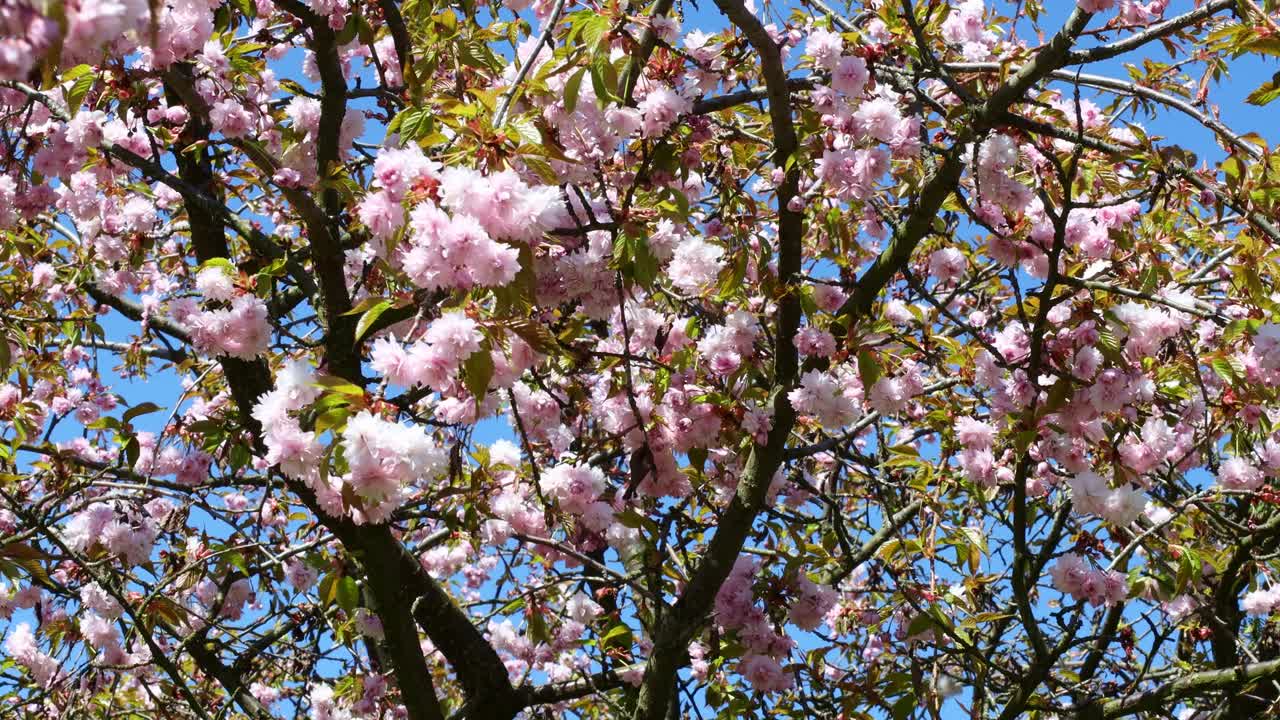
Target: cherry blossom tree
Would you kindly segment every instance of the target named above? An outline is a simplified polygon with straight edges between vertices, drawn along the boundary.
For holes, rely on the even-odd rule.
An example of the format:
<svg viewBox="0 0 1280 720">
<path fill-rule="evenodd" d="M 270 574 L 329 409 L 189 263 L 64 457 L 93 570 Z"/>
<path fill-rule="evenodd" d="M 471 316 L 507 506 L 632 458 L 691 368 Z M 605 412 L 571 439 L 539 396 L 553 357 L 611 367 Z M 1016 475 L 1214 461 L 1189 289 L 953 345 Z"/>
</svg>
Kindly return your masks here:
<svg viewBox="0 0 1280 720">
<path fill-rule="evenodd" d="M 101 719 L 838 718 L 1266 717 L 1280 706 L 1280 295 L 1280 154 L 1233 118 L 1280 95 L 1265 58 L 1280 54 L 1280 4 L 1269 0 L 867 0 L 860 2 L 474 0 L 7 0 L 0 20 L 0 717 Z"/>
</svg>

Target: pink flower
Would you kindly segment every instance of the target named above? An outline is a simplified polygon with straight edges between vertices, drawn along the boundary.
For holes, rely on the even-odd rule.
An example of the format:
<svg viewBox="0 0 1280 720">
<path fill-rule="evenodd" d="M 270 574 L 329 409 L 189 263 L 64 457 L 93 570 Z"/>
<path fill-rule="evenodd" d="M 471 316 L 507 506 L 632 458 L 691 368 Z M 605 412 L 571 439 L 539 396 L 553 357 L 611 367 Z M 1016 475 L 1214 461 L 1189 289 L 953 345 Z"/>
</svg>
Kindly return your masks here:
<svg viewBox="0 0 1280 720">
<path fill-rule="evenodd" d="M 810 370 L 800 378 L 800 387 L 788 393 L 788 399 L 799 414 L 814 418 L 824 428 L 837 429 L 852 423 L 858 416 L 861 385 L 854 380 L 855 376 L 847 372 L 841 378 L 816 370 Z"/>
<path fill-rule="evenodd" d="M 1250 615 L 1259 616 L 1271 614 L 1280 603 L 1280 585 L 1268 589 L 1252 591 L 1244 596 L 1241 601 L 1241 608 Z"/>
<path fill-rule="evenodd" d="M 214 104 L 210 109 L 209 114 L 210 122 L 214 131 L 222 133 L 226 138 L 231 139 L 242 137 L 248 134 L 254 125 L 253 119 L 249 112 L 239 103 L 233 100 L 224 100 Z"/>
<path fill-rule="evenodd" d="M 119 645 L 121 637 L 120 631 L 108 620 L 96 614 L 91 613 L 81 617 L 79 623 L 80 631 L 89 645 L 96 649 L 100 650 Z"/>
<path fill-rule="evenodd" d="M 232 278 L 223 267 L 211 266 L 200 270 L 196 277 L 196 289 L 209 301 L 230 301 L 236 294 L 235 284 Z"/>
<path fill-rule="evenodd" d="M 367 226 L 374 237 L 383 240 L 389 240 L 405 224 L 405 212 L 399 201 L 393 198 L 390 192 L 385 190 L 369 194 L 360 204 L 358 211 L 358 215 L 361 221 Z"/>
<path fill-rule="evenodd" d="M 929 257 L 929 274 L 940 283 L 950 283 L 962 277 L 967 265 L 964 255 L 958 248 L 948 247 L 933 252 Z"/>
<path fill-rule="evenodd" d="M 800 575 L 795 583 L 796 596 L 790 609 L 789 614 L 791 621 L 799 627 L 806 630 L 813 630 L 821 624 L 829 610 L 835 605 L 837 594 L 834 588 L 824 585 L 818 585 L 814 583 L 806 576 Z"/>
<path fill-rule="evenodd" d="M 435 177 L 439 168 L 439 164 L 428 159 L 420 148 L 414 143 L 402 148 L 380 149 L 374 165 L 374 177 L 380 187 L 386 192 L 389 197 L 398 201 L 420 179 L 426 177 Z"/>
<path fill-rule="evenodd" d="M 688 293 L 699 293 L 712 284 L 724 265 L 722 248 L 707 242 L 699 236 L 686 236 L 675 248 L 672 260 L 668 268 L 668 274 L 674 286 Z"/>
<path fill-rule="evenodd" d="M 252 295 L 241 295 L 234 300 L 231 308 L 202 312 L 188 318 L 187 324 L 191 327 L 194 344 L 199 351 L 212 355 L 225 355 L 247 360 L 253 359 L 266 352 L 270 344 L 271 330 L 267 307 L 263 301 Z"/>
<path fill-rule="evenodd" d="M 12 627 L 6 640 L 4 649 L 14 660 L 28 669 L 39 686 L 48 687 L 56 677 L 58 673 L 57 661 L 40 650 L 28 623 L 20 623 Z"/>
<path fill-rule="evenodd" d="M 561 217 L 564 212 L 559 188 L 552 186 L 529 186 L 511 169 L 485 176 L 472 169 L 461 167 L 450 167 L 440 174 L 440 191 L 442 204 L 453 213 L 470 216 L 491 238 L 532 241 L 538 238 L 544 230 L 570 220 Z"/>
<path fill-rule="evenodd" d="M 1220 485 L 1224 488 L 1230 490 L 1252 491 L 1260 488 L 1265 479 L 1263 475 L 1257 468 L 1247 461 L 1241 458 L 1231 458 L 1221 464 L 1217 478 Z"/>
<path fill-rule="evenodd" d="M 51 264 L 42 262 L 33 266 L 31 273 L 31 281 L 35 286 L 46 288 L 52 285 L 56 280 L 56 272 Z"/>
<path fill-rule="evenodd" d="M 604 491 L 607 485 L 603 472 L 597 468 L 588 466 L 558 465 L 540 474 L 539 486 L 545 494 L 557 500 L 565 511 L 575 514 L 582 514 Z"/>
<path fill-rule="evenodd" d="M 801 355 L 808 356 L 829 357 L 835 352 L 836 344 L 834 336 L 830 333 L 807 325 L 796 332 L 793 341 L 795 346 Z"/>
<path fill-rule="evenodd" d="M 893 141 L 899 125 L 903 119 L 896 105 L 893 101 L 883 98 L 875 98 L 864 102 L 854 114 L 854 119 L 864 135 L 886 143 Z"/>
<path fill-rule="evenodd" d="M 784 691 L 792 687 L 794 683 L 792 676 L 787 673 L 776 659 L 762 655 L 747 655 L 742 658 L 738 666 L 738 671 L 758 692 L 779 692 Z"/>
<path fill-rule="evenodd" d="M 816 65 L 829 70 L 834 70 L 842 59 L 843 42 L 840 35 L 824 28 L 814 28 L 806 40 L 805 53 L 814 59 Z"/>
<path fill-rule="evenodd" d="M 350 472 L 342 479 L 364 502 L 364 508 L 357 510 L 356 521 L 361 522 L 383 523 L 404 501 L 407 488 L 413 484 L 434 479 L 448 466 L 445 454 L 421 426 L 408 426 L 386 421 L 365 410 L 349 420 L 342 434 L 342 445 Z"/>
<path fill-rule="evenodd" d="M 863 58 L 854 56 L 842 57 L 832 71 L 831 82 L 831 87 L 837 91 L 854 98 L 860 97 L 862 93 L 869 76 L 866 63 Z"/>
<path fill-rule="evenodd" d="M 992 447 L 995 431 L 990 424 L 971 417 L 960 417 L 955 424 L 956 440 L 966 448 L 985 449 Z"/>
<path fill-rule="evenodd" d="M 302 135 L 314 135 L 318 130 L 321 111 L 321 105 L 318 99 L 301 96 L 295 96 L 285 108 L 286 115 L 291 121 L 295 129 Z"/>
<path fill-rule="evenodd" d="M 692 101 L 668 87 L 659 87 L 648 92 L 638 105 L 642 118 L 642 136 L 646 138 L 661 136 L 675 123 L 679 116 L 689 113 L 692 109 Z"/>
<path fill-rule="evenodd" d="M 430 325 L 424 337 L 425 341 L 442 351 L 453 354 L 460 362 L 480 349 L 484 336 L 480 331 L 478 324 L 459 310 L 445 313 Z"/>
<path fill-rule="evenodd" d="M 831 285 L 821 284 L 813 285 L 813 290 L 814 300 L 819 309 L 828 312 L 835 312 L 842 306 L 847 299 L 847 295 L 837 287 Z"/>
<path fill-rule="evenodd" d="M 844 200 L 863 200 L 870 196 L 876 183 L 889 168 L 889 154 L 881 149 L 844 149 L 842 150 L 825 150 L 817 165 L 817 175 L 835 194 L 837 198 Z"/>
</svg>

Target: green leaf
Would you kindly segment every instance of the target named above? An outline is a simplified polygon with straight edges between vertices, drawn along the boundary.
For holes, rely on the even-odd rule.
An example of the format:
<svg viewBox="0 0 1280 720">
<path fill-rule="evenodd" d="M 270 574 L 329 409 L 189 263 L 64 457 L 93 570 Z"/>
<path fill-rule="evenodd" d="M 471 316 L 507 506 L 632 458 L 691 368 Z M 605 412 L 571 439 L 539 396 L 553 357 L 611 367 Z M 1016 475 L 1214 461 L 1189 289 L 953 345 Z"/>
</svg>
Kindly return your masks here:
<svg viewBox="0 0 1280 720">
<path fill-rule="evenodd" d="M 623 623 L 618 623 L 610 628 L 600 639 L 599 644 L 601 648 L 607 648 L 614 646 L 625 649 L 630 648 L 634 641 L 633 633 L 629 627 Z"/>
<path fill-rule="evenodd" d="M 636 238 L 633 242 L 634 253 L 633 257 L 634 279 L 644 288 L 651 288 L 658 275 L 658 262 L 651 250 L 647 241 L 643 238 Z"/>
<path fill-rule="evenodd" d="M 544 324 L 528 318 L 524 318 L 502 323 L 502 326 L 514 333 L 527 343 L 536 351 L 545 355 L 551 355 L 557 352 L 559 348 L 556 338 Z"/>
<path fill-rule="evenodd" d="M 536 608 L 530 608 L 527 614 L 528 633 L 529 637 L 537 643 L 545 643 L 549 640 L 550 636 L 546 621 L 540 609 Z"/>
<path fill-rule="evenodd" d="M 249 574 L 247 563 L 242 553 L 238 552 L 231 552 L 226 555 L 225 558 L 228 564 L 235 568 L 245 575 Z"/>
<path fill-rule="evenodd" d="M 65 98 L 68 109 L 74 117 L 85 97 L 98 78 L 90 65 L 78 65 L 64 73 L 63 82 L 72 81 L 71 85 L 65 92 Z"/>
<path fill-rule="evenodd" d="M 353 613 L 359 602 L 359 592 L 356 581 L 352 577 L 344 576 L 337 584 L 336 595 L 337 603 L 343 610 L 349 614 Z"/>
<path fill-rule="evenodd" d="M 565 108 L 568 113 L 572 114 L 576 107 L 583 77 L 586 73 L 587 69 L 584 67 L 577 70 L 568 80 L 564 88 L 564 98 L 563 103 Z"/>
<path fill-rule="evenodd" d="M 314 426 L 314 431 L 318 436 L 331 429 L 340 428 L 344 427 L 349 416 L 350 412 L 346 406 L 332 408 L 320 414 L 316 419 Z"/>
<path fill-rule="evenodd" d="M 910 717 L 917 705 L 917 701 L 914 694 L 908 693 L 897 700 L 893 705 L 891 709 L 891 713 L 893 720 L 905 720 Z"/>
<path fill-rule="evenodd" d="M 138 461 L 140 454 L 140 446 L 136 436 L 129 436 L 124 447 L 125 456 L 129 467 L 133 467 Z"/>
<path fill-rule="evenodd" d="M 355 397 L 363 397 L 364 393 L 364 389 L 342 378 L 338 377 L 325 375 L 317 377 L 313 382 L 314 385 L 328 389 L 332 391 Z"/>
<path fill-rule="evenodd" d="M 861 381 L 864 388 L 870 388 L 883 375 L 883 369 L 878 361 L 870 351 L 864 350 L 860 350 L 858 354 L 858 368 Z"/>
<path fill-rule="evenodd" d="M 164 409 L 157 404 L 150 402 L 143 402 L 127 410 L 123 415 L 123 422 L 128 423 L 140 416 L 153 413 Z"/>
<path fill-rule="evenodd" d="M 506 123 L 510 130 L 509 135 L 514 135 L 522 144 L 537 145 L 542 142 L 542 136 L 532 121 L 526 118 L 518 118 Z"/>
<path fill-rule="evenodd" d="M 1212 361 L 1211 367 L 1215 373 L 1225 382 L 1233 385 L 1239 376 L 1231 361 L 1224 357 L 1220 357 Z"/>
<path fill-rule="evenodd" d="M 394 301 L 387 299 L 377 303 L 364 312 L 356 326 L 355 341 L 357 344 L 361 342 L 379 317 L 394 305 Z"/>
<path fill-rule="evenodd" d="M 330 605 L 334 603 L 336 599 L 337 586 L 339 583 L 340 576 L 333 573 L 328 573 L 321 581 L 318 587 L 318 596 L 321 602 L 326 605 Z"/>
<path fill-rule="evenodd" d="M 1264 106 L 1280 98 L 1280 71 L 1274 75 L 1272 79 L 1267 81 L 1251 92 L 1246 98 L 1246 102 L 1253 105 Z"/>
<path fill-rule="evenodd" d="M 213 257 L 201 263 L 198 270 L 201 271 L 211 268 L 218 268 L 222 269 L 229 274 L 234 275 L 238 272 L 236 266 L 228 259 L 224 257 Z"/>
<path fill-rule="evenodd" d="M 463 374 L 466 387 L 472 394 L 478 409 L 486 394 L 494 372 L 494 362 L 489 347 L 489 343 L 487 340 L 478 351 L 472 353 L 463 363 Z"/>
</svg>

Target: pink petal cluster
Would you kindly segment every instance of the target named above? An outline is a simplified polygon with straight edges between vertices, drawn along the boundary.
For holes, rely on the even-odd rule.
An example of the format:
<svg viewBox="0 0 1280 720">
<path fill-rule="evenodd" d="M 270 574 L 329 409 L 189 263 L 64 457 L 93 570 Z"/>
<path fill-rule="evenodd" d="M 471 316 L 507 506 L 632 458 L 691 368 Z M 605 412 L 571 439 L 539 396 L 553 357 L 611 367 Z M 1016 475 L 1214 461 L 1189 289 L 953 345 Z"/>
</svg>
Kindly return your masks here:
<svg viewBox="0 0 1280 720">
<path fill-rule="evenodd" d="M 485 175 L 473 169 L 453 165 L 442 172 L 440 178 L 441 205 L 456 214 L 467 215 L 475 219 L 491 237 L 502 240 L 536 242 L 546 230 L 567 222 L 559 188 L 552 186 L 530 186 L 512 169 Z"/>
<path fill-rule="evenodd" d="M 1230 458 L 1221 464 L 1217 476 L 1218 484 L 1227 490 L 1254 491 L 1261 487 L 1265 480 L 1263 473 L 1253 464 L 1242 458 Z"/>
<path fill-rule="evenodd" d="M 827 614 L 835 604 L 839 596 L 834 587 L 815 583 L 802 573 L 797 579 L 794 586 L 795 596 L 789 611 L 789 618 L 798 627 L 805 630 L 814 630 L 823 622 Z"/>
<path fill-rule="evenodd" d="M 325 488 L 315 486 L 318 480 L 316 474 L 323 450 L 314 433 L 302 430 L 298 420 L 290 414 L 302 409 L 318 398 L 322 390 L 314 382 L 314 376 L 309 363 L 302 359 L 293 359 L 285 361 L 277 373 L 274 388 L 259 399 L 252 414 L 263 428 L 263 441 L 267 448 L 265 459 L 269 465 L 278 466 L 285 475 L 293 479 L 306 481 L 318 492 L 323 492 Z"/>
<path fill-rule="evenodd" d="M 657 87 L 648 91 L 643 99 L 639 102 L 638 107 L 642 115 L 642 137 L 649 138 L 661 136 L 671 127 L 680 116 L 689 113 L 692 109 L 692 101 L 677 91 L 667 87 Z"/>
<path fill-rule="evenodd" d="M 855 421 L 861 413 L 862 387 L 857 375 L 846 366 L 841 366 L 830 372 L 810 370 L 801 377 L 799 387 L 788 393 L 788 398 L 796 412 L 805 417 L 813 419 L 824 428 L 837 429 L 848 425 Z"/>
<path fill-rule="evenodd" d="M 1126 577 L 1117 571 L 1107 571 L 1091 567 L 1079 554 L 1067 553 L 1060 558 L 1049 571 L 1055 588 L 1079 601 L 1085 601 L 1093 605 L 1112 606 L 1124 601 L 1129 593 Z"/>
<path fill-rule="evenodd" d="M 409 244 L 402 249 L 401 263 L 415 284 L 426 289 L 454 288 L 467 289 L 477 286 L 501 286 L 513 281 L 519 269 L 519 250 L 515 247 L 496 241 L 477 218 L 465 214 L 450 216 L 434 204 L 426 202 L 417 206 L 411 214 Z"/>
<path fill-rule="evenodd" d="M 828 186 L 839 200 L 864 200 L 871 196 L 877 182 L 889 168 L 889 154 L 879 147 L 871 149 L 847 149 L 825 150 L 817 165 L 817 177 Z"/>
<path fill-rule="evenodd" d="M 1070 480 L 1073 507 L 1079 512 L 1101 517 L 1111 524 L 1121 527 L 1127 526 L 1135 521 L 1144 512 L 1147 502 L 1147 497 L 1127 483 L 1114 489 L 1109 486 L 1106 480 L 1096 473 L 1088 471 L 1076 474 Z"/>
<path fill-rule="evenodd" d="M 604 473 L 597 467 L 561 464 L 543 472 L 539 479 L 539 486 L 545 496 L 555 499 L 563 510 L 580 517 L 593 530 L 599 532 L 607 529 L 613 518 L 613 510 L 608 504 L 598 499 L 608 486 Z"/>
<path fill-rule="evenodd" d="M 724 249 L 698 236 L 686 236 L 675 248 L 668 270 L 668 276 L 676 287 L 688 293 L 697 294 L 711 287 L 719 273 L 724 268 Z"/>
<path fill-rule="evenodd" d="M 697 349 L 704 359 L 710 372 L 717 376 L 727 376 L 738 370 L 744 360 L 753 356 L 755 340 L 760 331 L 759 323 L 752 314 L 738 309 L 726 318 L 725 324 L 711 327 L 697 343 Z"/>
<path fill-rule="evenodd" d="M 436 479 L 447 467 L 447 455 L 427 434 L 423 427 L 398 424 L 384 420 L 367 411 L 363 411 L 349 420 L 342 434 L 342 446 L 350 471 L 341 479 L 362 501 L 362 508 L 351 508 L 352 517 L 358 522 L 381 523 L 390 518 L 391 513 L 403 504 L 413 486 Z"/>
<path fill-rule="evenodd" d="M 794 679 L 791 674 L 786 671 L 778 660 L 770 656 L 754 654 L 744 656 L 739 662 L 737 670 L 758 692 L 781 692 L 789 689 L 794 686 Z"/>
<path fill-rule="evenodd" d="M 59 675 L 59 665 L 57 660 L 40 650 L 29 623 L 19 623 L 11 628 L 4 646 L 5 652 L 19 664 L 27 668 L 38 685 L 48 688 Z"/>
<path fill-rule="evenodd" d="M 1248 593 L 1241 599 L 1241 608 L 1249 615 L 1257 616 L 1270 615 L 1280 604 L 1280 586 L 1273 586 L 1269 588 L 1257 590 Z"/>
<path fill-rule="evenodd" d="M 793 341 L 798 352 L 804 356 L 830 357 L 836 351 L 836 342 L 834 336 L 829 332 L 811 326 L 807 326 L 797 331 Z"/>
<path fill-rule="evenodd" d="M 423 338 L 406 347 L 393 338 L 381 338 L 374 343 L 371 353 L 371 367 L 391 382 L 406 387 L 421 385 L 443 391 L 456 383 L 461 366 L 471 354 L 480 350 L 484 337 L 477 323 L 458 310 L 445 313 L 431 324 Z"/>
<path fill-rule="evenodd" d="M 191 333 L 193 343 L 198 351 L 208 355 L 233 357 L 246 360 L 251 360 L 266 353 L 270 347 L 271 329 L 267 305 L 256 296 L 245 294 L 236 297 L 228 308 L 201 311 L 186 316 L 184 323 Z"/>
</svg>

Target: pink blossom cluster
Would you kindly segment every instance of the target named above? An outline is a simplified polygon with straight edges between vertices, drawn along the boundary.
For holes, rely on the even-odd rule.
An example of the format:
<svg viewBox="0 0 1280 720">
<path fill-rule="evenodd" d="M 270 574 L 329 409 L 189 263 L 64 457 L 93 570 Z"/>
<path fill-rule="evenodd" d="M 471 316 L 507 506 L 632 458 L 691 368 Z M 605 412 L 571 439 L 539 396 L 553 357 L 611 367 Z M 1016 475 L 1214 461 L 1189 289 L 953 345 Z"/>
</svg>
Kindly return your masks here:
<svg viewBox="0 0 1280 720">
<path fill-rule="evenodd" d="M 867 401 L 875 411 L 885 415 L 897 414 L 905 409 L 910 400 L 923 392 L 924 384 L 921 367 L 912 360 L 903 363 L 901 374 L 894 376 L 886 375 L 879 378 L 872 386 L 867 394 Z"/>
<path fill-rule="evenodd" d="M 358 522 L 379 523 L 387 521 L 393 512 L 405 502 L 413 488 L 436 479 L 447 469 L 447 458 L 444 452 L 428 435 L 423 427 L 398 424 L 384 420 L 367 411 L 363 411 L 349 420 L 342 434 L 342 446 L 350 471 L 340 479 L 361 500 L 361 507 L 350 507 L 351 516 Z"/>
<path fill-rule="evenodd" d="M 230 301 L 229 307 L 192 311 L 175 309 L 174 319 L 184 324 L 192 335 L 192 341 L 197 350 L 208 355 L 233 357 L 245 360 L 252 360 L 266 353 L 270 347 L 271 327 L 267 306 L 262 300 L 251 294 L 239 294 Z M 224 288 L 209 282 L 207 276 L 204 285 L 218 295 L 224 295 Z"/>
<path fill-rule="evenodd" d="M 33 67 L 58 38 L 59 30 L 56 22 L 39 11 L 32 3 L 14 2 L 0 7 L 0 79 L 8 81 L 26 81 Z"/>
<path fill-rule="evenodd" d="M 737 671 L 761 692 L 773 692 L 785 690 L 792 686 L 792 677 L 783 671 L 781 663 L 794 646 L 794 641 L 773 631 L 767 613 L 755 603 L 754 583 L 759 570 L 758 560 L 748 557 L 740 557 L 717 593 L 714 608 L 715 621 L 726 631 L 734 630 L 747 651 L 739 663 Z M 823 590 L 798 584 L 799 602 L 802 606 L 798 615 L 804 620 L 809 620 L 814 613 L 829 598 Z"/>
<path fill-rule="evenodd" d="M 384 712 L 390 713 L 384 707 L 388 684 L 386 677 L 375 672 L 360 677 L 362 690 L 358 695 L 336 692 L 333 686 L 323 683 L 315 683 L 308 688 L 308 698 L 310 705 L 310 720 L 355 720 L 359 718 L 381 717 Z"/>
<path fill-rule="evenodd" d="M 882 149 L 843 148 L 825 150 L 822 156 L 817 163 L 817 176 L 833 193 L 836 198 L 842 200 L 865 200 L 871 196 L 878 181 L 889 168 L 889 155 Z"/>
<path fill-rule="evenodd" d="M 1112 606 L 1125 600 L 1128 594 L 1128 585 L 1125 575 L 1119 572 L 1097 569 L 1090 566 L 1084 558 L 1075 553 L 1067 553 L 1059 558 L 1058 562 L 1049 570 L 1055 588 L 1079 601 L 1085 601 L 1093 605 Z"/>
<path fill-rule="evenodd" d="M 800 329 L 793 338 L 793 343 L 801 356 L 830 357 L 836 351 L 836 340 L 830 332 L 809 325 Z"/>
<path fill-rule="evenodd" d="M 1153 415 L 1145 421 L 1138 435 L 1127 438 L 1119 449 L 1121 465 L 1140 476 L 1149 473 L 1171 460 L 1177 460 L 1178 456 L 1185 453 L 1185 448 L 1179 448 L 1178 438 L 1171 427 L 1163 419 Z"/>
<path fill-rule="evenodd" d="M 608 487 L 604 473 L 598 468 L 589 466 L 560 464 L 542 473 L 539 479 L 539 487 L 546 496 L 556 500 L 562 509 L 578 517 L 584 526 L 595 532 L 605 532 L 613 520 L 613 508 L 606 502 L 599 499 Z"/>
<path fill-rule="evenodd" d="M 805 630 L 813 630 L 820 626 L 837 602 L 838 594 L 834 587 L 816 584 L 803 573 L 796 578 L 793 588 L 795 594 L 789 612 L 789 618 L 798 627 Z"/>
<path fill-rule="evenodd" d="M 58 679 L 60 672 L 59 662 L 55 658 L 41 651 L 29 624 L 24 622 L 14 625 L 10 630 L 4 646 L 5 652 L 19 664 L 25 667 L 39 686 L 47 688 Z"/>
<path fill-rule="evenodd" d="M 692 111 L 692 101 L 677 90 L 662 86 L 658 86 L 649 90 L 639 102 L 637 106 L 642 118 L 641 133 L 644 138 L 652 138 L 661 136 L 676 122 L 679 117 Z"/>
<path fill-rule="evenodd" d="M 810 370 L 801 376 L 798 387 L 788 393 L 788 399 L 798 414 L 813 420 L 825 429 L 838 429 L 853 423 L 861 414 L 861 405 L 863 397 L 863 389 L 858 373 L 848 365 L 841 365 L 829 371 Z"/>
<path fill-rule="evenodd" d="M 1219 485 L 1228 490 L 1247 491 L 1254 491 L 1261 487 L 1265 481 L 1264 474 L 1253 464 L 1244 458 L 1234 457 L 1223 461 L 1218 469 L 1217 480 Z"/>
<path fill-rule="evenodd" d="M 982 0 L 962 0 L 953 6 L 951 13 L 945 19 L 942 26 L 942 36 L 952 46 L 960 46 L 962 54 L 966 60 L 973 61 L 987 60 L 990 56 L 992 47 L 1000 37 L 988 28 L 984 20 L 985 7 Z"/>
<path fill-rule="evenodd" d="M 212 456 L 200 450 L 182 450 L 173 446 L 160 450 L 157 446 L 157 442 L 153 433 L 143 431 L 137 434 L 139 449 L 138 458 L 133 467 L 135 472 L 148 477 L 174 476 L 178 483 L 190 486 L 197 485 L 208 480 Z"/>
<path fill-rule="evenodd" d="M 996 431 L 991 424 L 973 417 L 962 417 L 957 419 L 954 426 L 956 440 L 963 447 L 958 462 L 969 480 L 983 487 L 992 487 L 997 483 L 996 459 L 992 452 Z"/>
<path fill-rule="evenodd" d="M 130 508 L 122 510 L 110 502 L 94 502 L 74 516 L 67 524 L 62 533 L 64 541 L 73 549 L 79 552 L 86 552 L 95 547 L 100 547 L 132 565 L 142 564 L 148 561 L 160 529 L 155 515 L 168 515 L 160 505 L 148 505 L 146 512 L 139 513 Z"/>
<path fill-rule="evenodd" d="M 1250 615 L 1257 616 L 1271 615 L 1280 604 L 1280 586 L 1272 586 L 1268 588 L 1252 591 L 1244 595 L 1241 601 L 1241 608 Z"/>
<path fill-rule="evenodd" d="M 258 399 L 252 414 L 263 428 L 263 440 L 267 450 L 265 460 L 269 465 L 278 466 L 287 477 L 307 482 L 321 498 L 331 498 L 331 488 L 320 483 L 316 472 L 324 450 L 313 432 L 302 430 L 298 420 L 291 413 L 302 409 L 318 398 L 322 390 L 314 381 L 314 375 L 309 363 L 302 359 L 291 359 L 285 361 L 277 372 L 273 389 Z"/>
<path fill-rule="evenodd" d="M 704 359 L 710 372 L 715 375 L 723 377 L 730 375 L 739 369 L 744 361 L 754 356 L 754 343 L 760 331 L 760 325 L 754 315 L 743 310 L 738 310 L 729 314 L 724 324 L 711 327 L 697 343 L 698 352 Z"/>
<path fill-rule="evenodd" d="M 451 311 L 443 314 L 430 325 L 422 338 L 406 347 L 394 338 L 381 338 L 375 341 L 371 353 L 371 367 L 391 382 L 406 387 L 421 385 L 443 391 L 455 385 L 463 362 L 473 353 L 481 351 L 484 336 L 476 322 L 460 311 Z"/>
<path fill-rule="evenodd" d="M 717 277 L 724 266 L 724 249 L 698 236 L 685 236 L 675 247 L 667 273 L 673 285 L 687 293 L 699 294 L 713 287 Z"/>
<path fill-rule="evenodd" d="M 1070 480 L 1073 506 L 1077 512 L 1098 516 L 1118 527 L 1128 526 L 1144 513 L 1147 502 L 1147 497 L 1127 483 L 1112 489 L 1104 478 L 1091 470 L 1074 475 Z"/>
</svg>

